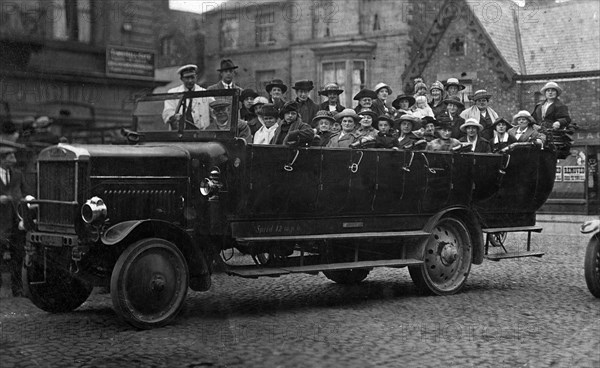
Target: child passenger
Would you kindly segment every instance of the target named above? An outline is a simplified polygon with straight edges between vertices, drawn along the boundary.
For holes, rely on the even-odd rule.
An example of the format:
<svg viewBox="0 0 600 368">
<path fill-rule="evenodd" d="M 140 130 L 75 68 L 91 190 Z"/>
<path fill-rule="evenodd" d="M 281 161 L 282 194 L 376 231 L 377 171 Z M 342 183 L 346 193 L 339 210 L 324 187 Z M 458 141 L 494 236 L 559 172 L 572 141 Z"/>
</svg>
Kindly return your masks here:
<svg viewBox="0 0 600 368">
<path fill-rule="evenodd" d="M 396 135 L 392 131 L 391 126 L 393 122 L 393 118 L 389 115 L 385 114 L 380 116 L 376 119 L 378 130 L 379 130 L 375 139 L 375 148 L 394 148 L 398 149 L 399 142 Z"/>
<path fill-rule="evenodd" d="M 416 102 L 413 113 L 411 114 L 419 118 L 422 118 L 426 116 L 434 117 L 434 114 L 432 110 L 429 106 L 427 102 L 427 98 L 424 96 L 417 96 L 416 98 Z"/>
<path fill-rule="evenodd" d="M 275 105 L 271 103 L 267 103 L 255 109 L 255 112 L 262 126 L 255 132 L 253 140 L 253 144 L 269 144 L 275 133 L 279 125 L 277 121 L 278 111 Z"/>
</svg>

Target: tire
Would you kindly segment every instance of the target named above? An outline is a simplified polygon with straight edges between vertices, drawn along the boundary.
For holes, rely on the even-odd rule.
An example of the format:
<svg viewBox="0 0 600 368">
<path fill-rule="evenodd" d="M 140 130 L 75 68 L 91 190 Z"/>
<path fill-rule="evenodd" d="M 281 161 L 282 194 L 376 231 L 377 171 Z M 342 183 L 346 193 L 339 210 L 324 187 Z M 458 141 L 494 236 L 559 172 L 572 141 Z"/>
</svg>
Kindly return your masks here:
<svg viewBox="0 0 600 368">
<path fill-rule="evenodd" d="M 364 280 L 368 275 L 370 271 L 369 269 L 348 269 L 350 270 L 328 271 L 323 271 L 323 274 L 329 279 L 339 284 L 349 285 L 352 284 L 357 284 Z"/>
<path fill-rule="evenodd" d="M 63 313 L 73 311 L 86 301 L 92 291 L 92 286 L 85 283 L 78 279 L 71 276 L 68 271 L 59 269 L 47 268 L 46 273 L 46 283 L 37 283 L 44 280 L 44 270 L 43 265 L 35 262 L 29 267 L 22 266 L 22 281 L 25 295 L 39 308 L 45 311 L 53 313 Z"/>
<path fill-rule="evenodd" d="M 187 264 L 181 251 L 172 243 L 163 239 L 155 238 L 146 238 L 138 241 L 130 245 L 119 257 L 112 272 L 110 288 L 113 305 L 118 315 L 124 320 L 135 327 L 141 329 L 149 329 L 166 325 L 174 320 L 183 307 L 187 292 L 189 280 L 189 274 Z"/>
<path fill-rule="evenodd" d="M 419 290 L 425 294 L 448 295 L 457 293 L 464 285 L 470 271 L 473 251 L 470 235 L 463 221 L 454 217 L 450 216 L 441 218 L 434 228 L 426 243 L 423 257 L 424 265 L 409 267 L 410 276 Z"/>
<path fill-rule="evenodd" d="M 585 281 L 589 290 L 596 298 L 600 298 L 600 240 L 597 233 L 590 240 L 587 246 L 585 255 L 584 266 Z"/>
</svg>

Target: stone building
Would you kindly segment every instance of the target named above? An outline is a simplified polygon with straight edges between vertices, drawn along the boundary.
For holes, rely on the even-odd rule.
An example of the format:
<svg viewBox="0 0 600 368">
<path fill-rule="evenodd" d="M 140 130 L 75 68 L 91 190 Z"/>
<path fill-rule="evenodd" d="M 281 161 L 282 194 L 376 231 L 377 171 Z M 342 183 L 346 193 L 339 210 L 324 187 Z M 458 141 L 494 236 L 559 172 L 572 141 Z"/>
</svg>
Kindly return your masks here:
<svg viewBox="0 0 600 368">
<path fill-rule="evenodd" d="M 598 186 L 598 161 L 600 154 L 600 51 L 599 1 L 548 1 L 526 4 L 523 8 L 508 0 L 486 2 L 468 1 L 446 1 L 440 9 L 421 46 L 419 55 L 414 58 L 403 74 L 405 89 L 410 90 L 414 77 L 423 77 L 428 84 L 436 80 L 444 81 L 450 77 L 456 77 L 467 87 L 466 94 L 482 88 L 493 94 L 491 105 L 501 116 L 510 117 L 521 109 L 531 111 L 540 97 L 539 90 L 548 80 L 556 81 L 563 89 L 562 99 L 569 107 L 572 119 L 580 128 L 574 135 L 572 157 L 560 161 L 554 191 L 543 210 L 582 213 L 598 213 L 600 190 Z"/>
</svg>

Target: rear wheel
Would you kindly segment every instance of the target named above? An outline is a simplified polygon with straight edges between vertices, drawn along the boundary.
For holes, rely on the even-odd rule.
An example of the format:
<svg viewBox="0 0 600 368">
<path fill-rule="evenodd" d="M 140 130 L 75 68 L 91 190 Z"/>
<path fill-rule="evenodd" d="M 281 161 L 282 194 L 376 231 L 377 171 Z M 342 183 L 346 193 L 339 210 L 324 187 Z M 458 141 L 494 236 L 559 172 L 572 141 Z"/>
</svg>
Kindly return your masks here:
<svg viewBox="0 0 600 368">
<path fill-rule="evenodd" d="M 111 281 L 111 295 L 114 307 L 119 315 L 126 321 L 137 328 L 146 329 L 163 326 L 174 320 L 184 304 L 188 286 L 188 269 L 187 264 L 180 250 L 172 243 L 163 239 L 153 238 L 140 240 L 130 245 L 120 256 L 113 270 Z"/>
<path fill-rule="evenodd" d="M 368 275 L 370 271 L 369 269 L 350 269 L 348 270 L 324 271 L 323 270 L 323 274 L 329 279 L 337 283 L 342 284 L 355 284 L 359 283 L 365 279 Z"/>
<path fill-rule="evenodd" d="M 457 293 L 464 285 L 470 271 L 472 255 L 472 246 L 469 234 L 465 225 L 461 220 L 454 217 L 444 217 L 437 223 L 427 241 L 424 251 L 424 265 L 409 267 L 410 276 L 417 287 L 423 292 L 441 295 L 447 295 Z"/>
<path fill-rule="evenodd" d="M 45 311 L 55 313 L 69 312 L 75 309 L 85 302 L 91 293 L 93 287 L 88 285 L 80 280 L 71 276 L 67 270 L 48 268 L 44 277 L 44 265 L 34 261 L 30 267 L 22 266 L 22 279 L 25 295 L 39 308 Z"/>
<path fill-rule="evenodd" d="M 584 264 L 584 273 L 587 286 L 589 290 L 595 297 L 600 298 L 600 241 L 597 234 L 591 238 L 586 249 Z"/>
</svg>

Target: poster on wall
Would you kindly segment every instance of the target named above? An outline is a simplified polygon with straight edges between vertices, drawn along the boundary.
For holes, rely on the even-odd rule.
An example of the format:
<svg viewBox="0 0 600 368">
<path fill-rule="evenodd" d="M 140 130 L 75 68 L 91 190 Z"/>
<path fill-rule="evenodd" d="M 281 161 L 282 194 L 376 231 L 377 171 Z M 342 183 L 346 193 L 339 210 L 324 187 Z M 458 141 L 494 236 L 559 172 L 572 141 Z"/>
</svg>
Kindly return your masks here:
<svg viewBox="0 0 600 368">
<path fill-rule="evenodd" d="M 562 166 L 556 166 L 555 182 L 561 182 L 562 180 Z"/>
<path fill-rule="evenodd" d="M 585 166 L 563 166 L 563 181 L 566 182 L 584 182 L 585 180 Z"/>
</svg>

